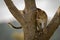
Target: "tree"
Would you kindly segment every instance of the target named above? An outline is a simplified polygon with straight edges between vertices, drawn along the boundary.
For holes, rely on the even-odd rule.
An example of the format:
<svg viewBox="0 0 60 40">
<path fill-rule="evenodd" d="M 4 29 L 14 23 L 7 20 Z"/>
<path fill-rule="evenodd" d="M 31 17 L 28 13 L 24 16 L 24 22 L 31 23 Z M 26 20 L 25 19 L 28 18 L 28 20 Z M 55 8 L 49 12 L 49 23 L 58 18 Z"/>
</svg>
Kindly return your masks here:
<svg viewBox="0 0 60 40">
<path fill-rule="evenodd" d="M 47 27 L 48 33 L 47 34 L 43 34 L 39 35 L 39 32 L 36 31 L 36 12 L 37 8 L 36 7 L 35 0 L 24 0 L 25 2 L 25 9 L 21 12 L 23 12 L 23 14 L 17 9 L 11 0 L 4 0 L 9 10 L 12 14 L 19 22 L 19 24 L 20 22 L 24 31 L 24 40 L 49 40 L 49 38 L 53 35 L 54 31 L 58 28 L 59 24 L 60 16 L 60 11 L 56 12 L 56 13 L 52 20 L 48 25 Z"/>
</svg>

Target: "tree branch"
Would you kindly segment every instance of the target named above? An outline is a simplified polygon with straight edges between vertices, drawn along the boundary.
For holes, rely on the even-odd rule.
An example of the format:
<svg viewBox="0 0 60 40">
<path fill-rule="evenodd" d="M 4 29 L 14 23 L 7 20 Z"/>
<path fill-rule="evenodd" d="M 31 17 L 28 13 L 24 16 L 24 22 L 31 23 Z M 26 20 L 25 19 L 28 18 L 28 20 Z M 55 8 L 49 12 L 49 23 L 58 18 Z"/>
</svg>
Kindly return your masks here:
<svg viewBox="0 0 60 40">
<path fill-rule="evenodd" d="M 25 24 L 25 22 L 23 16 L 22 17 L 21 13 L 15 6 L 11 0 L 4 0 L 9 10 L 12 14 L 21 24 Z"/>
<path fill-rule="evenodd" d="M 60 19 L 59 15 L 60 13 L 58 12 L 59 8 L 58 9 L 55 15 L 52 20 L 47 27 L 48 31 L 48 38 L 50 38 L 58 27 L 59 27 L 59 17 Z"/>
<path fill-rule="evenodd" d="M 25 11 L 29 11 L 28 12 L 36 10 L 36 7 L 35 0 L 24 0 L 25 2 Z"/>
</svg>

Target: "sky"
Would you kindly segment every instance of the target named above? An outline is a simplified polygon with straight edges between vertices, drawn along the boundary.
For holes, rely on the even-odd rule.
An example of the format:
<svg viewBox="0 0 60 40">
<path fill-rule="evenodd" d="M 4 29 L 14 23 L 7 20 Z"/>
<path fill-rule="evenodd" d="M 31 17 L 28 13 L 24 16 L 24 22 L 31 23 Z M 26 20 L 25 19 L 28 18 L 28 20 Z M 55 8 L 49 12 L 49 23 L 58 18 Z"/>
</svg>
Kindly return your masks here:
<svg viewBox="0 0 60 40">
<path fill-rule="evenodd" d="M 52 21 L 51 20 L 53 17 L 60 4 L 60 0 L 35 0 L 37 8 L 39 8 L 45 11 L 46 12 L 48 17 L 48 21 Z M 0 23 L 3 22 L 7 23 L 8 22 L 16 20 L 12 15 L 8 9 L 4 1 L 5 0 L 0 0 Z M 24 10 L 25 7 L 24 0 L 12 0 L 15 6 L 20 10 Z"/>
</svg>

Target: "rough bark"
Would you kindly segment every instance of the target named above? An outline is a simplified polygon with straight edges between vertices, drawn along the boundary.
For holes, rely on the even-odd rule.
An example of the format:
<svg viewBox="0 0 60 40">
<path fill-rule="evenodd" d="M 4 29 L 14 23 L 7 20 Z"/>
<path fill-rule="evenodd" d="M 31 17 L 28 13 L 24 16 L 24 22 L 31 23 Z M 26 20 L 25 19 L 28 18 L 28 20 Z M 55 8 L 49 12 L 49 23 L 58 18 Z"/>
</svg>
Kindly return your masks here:
<svg viewBox="0 0 60 40">
<path fill-rule="evenodd" d="M 46 34 L 43 33 L 39 34 L 41 32 L 37 32 L 36 29 L 36 12 L 37 8 L 36 10 L 35 0 L 24 0 L 25 2 L 25 8 L 24 13 L 24 17 L 22 16 L 20 11 L 16 8 L 11 0 L 4 0 L 8 8 L 12 14 L 22 25 L 24 32 L 24 40 L 49 40 L 49 38 L 53 35 L 54 31 L 58 28 L 59 24 L 59 22 L 60 16 L 57 14 L 60 14 L 60 12 L 58 13 L 57 11 L 56 13 L 52 20 L 47 27 L 48 33 Z"/>
<path fill-rule="evenodd" d="M 60 12 L 60 10 L 59 12 L 60 8 L 59 7 L 55 15 L 50 23 L 47 27 L 49 35 L 48 34 L 49 39 L 55 31 L 59 26 L 60 24 L 59 25 L 60 19 L 60 14 L 59 16 Z"/>
<path fill-rule="evenodd" d="M 35 0 L 24 0 L 25 2 L 25 10 L 23 11 L 27 12 L 30 12 L 36 10 L 36 7 Z"/>
<path fill-rule="evenodd" d="M 26 23 L 25 22 L 21 14 L 21 13 L 15 6 L 11 0 L 4 0 L 9 10 L 16 19 L 22 24 Z"/>
<path fill-rule="evenodd" d="M 11 0 L 4 0 L 8 8 L 12 14 L 22 25 L 24 32 L 24 40 L 33 40 L 35 33 L 35 12 L 36 11 L 32 12 L 31 11 L 27 13 L 24 17 L 22 17 L 21 12 L 16 8 Z M 31 1 L 30 0 L 30 2 L 31 2 Z M 32 1 L 32 3 L 33 3 L 33 2 Z M 30 4 L 30 6 L 31 6 L 31 5 Z M 27 9 L 27 8 L 26 7 L 26 9 Z"/>
</svg>

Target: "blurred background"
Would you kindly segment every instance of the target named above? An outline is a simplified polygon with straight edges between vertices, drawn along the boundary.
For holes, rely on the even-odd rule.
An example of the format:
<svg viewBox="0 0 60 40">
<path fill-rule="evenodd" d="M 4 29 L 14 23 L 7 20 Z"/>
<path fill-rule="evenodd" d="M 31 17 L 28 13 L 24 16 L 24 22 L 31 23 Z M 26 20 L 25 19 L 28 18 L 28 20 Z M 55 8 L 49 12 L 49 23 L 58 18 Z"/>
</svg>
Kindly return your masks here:
<svg viewBox="0 0 60 40">
<path fill-rule="evenodd" d="M 14 29 L 6 23 L 10 22 L 14 25 L 17 26 L 21 26 L 18 21 L 14 18 L 8 9 L 4 1 L 5 0 L 0 0 L 0 40 L 14 40 L 11 38 L 11 34 L 15 33 L 13 32 L 17 32 L 20 33 L 24 31 L 21 29 Z M 60 0 L 34 0 L 36 1 L 36 5 L 38 9 L 39 8 L 43 10 L 47 13 L 48 17 L 48 23 L 46 24 L 50 24 L 49 23 L 55 14 L 57 10 L 60 5 Z M 24 0 L 12 0 L 16 7 L 20 10 L 24 10 L 25 7 Z M 50 39 L 51 40 L 60 40 L 60 27 L 58 27 L 58 28 Z"/>
</svg>

